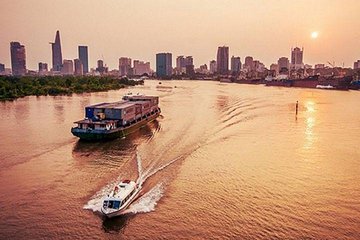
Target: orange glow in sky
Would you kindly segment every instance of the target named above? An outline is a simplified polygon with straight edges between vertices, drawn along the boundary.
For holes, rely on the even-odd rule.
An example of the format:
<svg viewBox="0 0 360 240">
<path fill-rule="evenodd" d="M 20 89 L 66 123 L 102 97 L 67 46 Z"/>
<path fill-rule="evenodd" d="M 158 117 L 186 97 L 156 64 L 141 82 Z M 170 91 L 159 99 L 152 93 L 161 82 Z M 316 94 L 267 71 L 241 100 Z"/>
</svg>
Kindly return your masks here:
<svg viewBox="0 0 360 240">
<path fill-rule="evenodd" d="M 360 29 L 359 12 L 360 0 L 301 0 L 297 1 L 281 0 L 184 0 L 180 1 L 170 0 L 53 0 L 2 0 L 0 10 L 0 63 L 5 63 L 6 67 L 10 67 L 10 53 L 9 46 L 11 41 L 18 41 L 25 45 L 27 57 L 27 68 L 36 70 L 38 62 L 47 62 L 51 67 L 51 49 L 49 42 L 54 41 L 56 30 L 60 30 L 64 59 L 77 59 L 77 45 L 89 45 L 90 67 L 95 66 L 97 60 L 103 58 L 111 69 L 118 67 L 118 59 L 124 55 L 136 59 L 150 61 L 153 69 L 157 52 L 172 52 L 174 60 L 177 55 L 193 55 L 196 67 L 216 58 L 217 46 L 226 45 L 230 46 L 230 55 L 240 56 L 243 63 L 245 56 L 252 56 L 269 66 L 283 56 L 290 57 L 290 48 L 296 46 L 304 47 L 304 62 L 311 64 L 333 62 L 344 62 L 346 66 L 351 66 L 355 60 L 360 59 L 360 54 L 358 44 L 360 40 L 360 32 L 353 29 Z M 321 32 L 321 37 L 308 37 L 315 30 Z"/>
</svg>

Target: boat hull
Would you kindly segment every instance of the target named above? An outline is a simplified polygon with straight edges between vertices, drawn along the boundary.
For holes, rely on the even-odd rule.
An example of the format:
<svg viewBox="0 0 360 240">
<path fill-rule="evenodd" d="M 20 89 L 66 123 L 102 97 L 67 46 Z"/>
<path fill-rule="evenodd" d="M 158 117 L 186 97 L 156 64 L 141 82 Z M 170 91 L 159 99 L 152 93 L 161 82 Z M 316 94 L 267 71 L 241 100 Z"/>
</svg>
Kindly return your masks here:
<svg viewBox="0 0 360 240">
<path fill-rule="evenodd" d="M 82 129 L 75 127 L 71 129 L 72 134 L 75 136 L 80 138 L 80 140 L 89 141 L 95 141 L 110 140 L 118 138 L 122 138 L 136 131 L 140 128 L 144 126 L 148 123 L 153 121 L 158 117 L 160 116 L 160 111 L 159 111 L 137 122 L 130 125 L 130 126 L 109 130 L 92 130 Z"/>
</svg>

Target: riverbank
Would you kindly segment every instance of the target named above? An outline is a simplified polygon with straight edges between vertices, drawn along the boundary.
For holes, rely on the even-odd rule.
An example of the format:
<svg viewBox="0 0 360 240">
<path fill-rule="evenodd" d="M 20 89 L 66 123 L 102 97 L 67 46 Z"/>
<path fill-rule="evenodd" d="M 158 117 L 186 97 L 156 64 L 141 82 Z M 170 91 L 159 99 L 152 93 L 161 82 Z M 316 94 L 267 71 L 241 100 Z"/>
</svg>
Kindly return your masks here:
<svg viewBox="0 0 360 240">
<path fill-rule="evenodd" d="M 71 76 L 56 76 L 34 77 L 30 76 L 18 77 L 0 76 L 0 101 L 11 100 L 31 95 L 40 96 L 50 95 L 54 96 L 59 95 L 67 95 L 75 93 L 94 92 L 113 90 L 124 88 L 127 86 L 143 85 L 143 81 L 138 81 L 130 80 L 127 78 L 100 77 L 90 76 L 83 76 L 79 77 Z"/>
</svg>

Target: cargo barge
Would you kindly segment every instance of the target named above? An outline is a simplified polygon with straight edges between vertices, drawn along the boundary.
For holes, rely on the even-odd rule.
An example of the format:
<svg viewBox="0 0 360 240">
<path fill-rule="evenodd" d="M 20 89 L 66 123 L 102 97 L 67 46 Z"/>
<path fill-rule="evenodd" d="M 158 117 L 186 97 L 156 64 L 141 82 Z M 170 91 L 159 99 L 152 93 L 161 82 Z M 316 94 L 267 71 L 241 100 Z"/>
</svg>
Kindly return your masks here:
<svg viewBox="0 0 360 240">
<path fill-rule="evenodd" d="M 349 90 L 349 89 L 352 79 L 351 77 L 343 77 L 339 78 L 333 77 L 325 78 L 321 78 L 318 76 L 310 76 L 310 77 L 302 79 L 283 79 L 279 81 L 270 81 L 266 82 L 266 86 L 277 86 L 288 87 L 309 88 L 331 89 L 338 90 Z"/>
<path fill-rule="evenodd" d="M 77 126 L 72 128 L 71 131 L 74 136 L 78 137 L 82 140 L 91 141 L 110 140 L 108 139 L 122 138 L 137 130 L 141 127 L 154 120 L 159 116 L 160 116 L 161 110 L 158 106 L 159 102 L 159 98 L 154 96 L 132 95 L 125 95 L 121 101 L 110 103 L 101 103 L 85 107 L 85 118 L 82 120 L 74 122 Z"/>
</svg>

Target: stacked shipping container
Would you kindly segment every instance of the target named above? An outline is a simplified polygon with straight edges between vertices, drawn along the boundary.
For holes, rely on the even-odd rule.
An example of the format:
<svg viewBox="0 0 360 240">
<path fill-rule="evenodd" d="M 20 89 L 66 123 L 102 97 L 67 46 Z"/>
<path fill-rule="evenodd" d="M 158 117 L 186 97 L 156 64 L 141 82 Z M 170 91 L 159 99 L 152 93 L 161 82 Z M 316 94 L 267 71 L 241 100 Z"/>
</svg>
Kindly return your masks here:
<svg viewBox="0 0 360 240">
<path fill-rule="evenodd" d="M 131 123 L 146 117 L 155 112 L 158 108 L 158 104 L 159 100 L 158 97 L 142 96 L 129 96 L 124 97 L 124 101 L 122 101 L 111 103 L 102 103 L 86 107 L 85 110 L 85 117 L 94 121 L 105 119 L 108 120 L 118 120 L 118 126 L 123 126 Z"/>
</svg>

